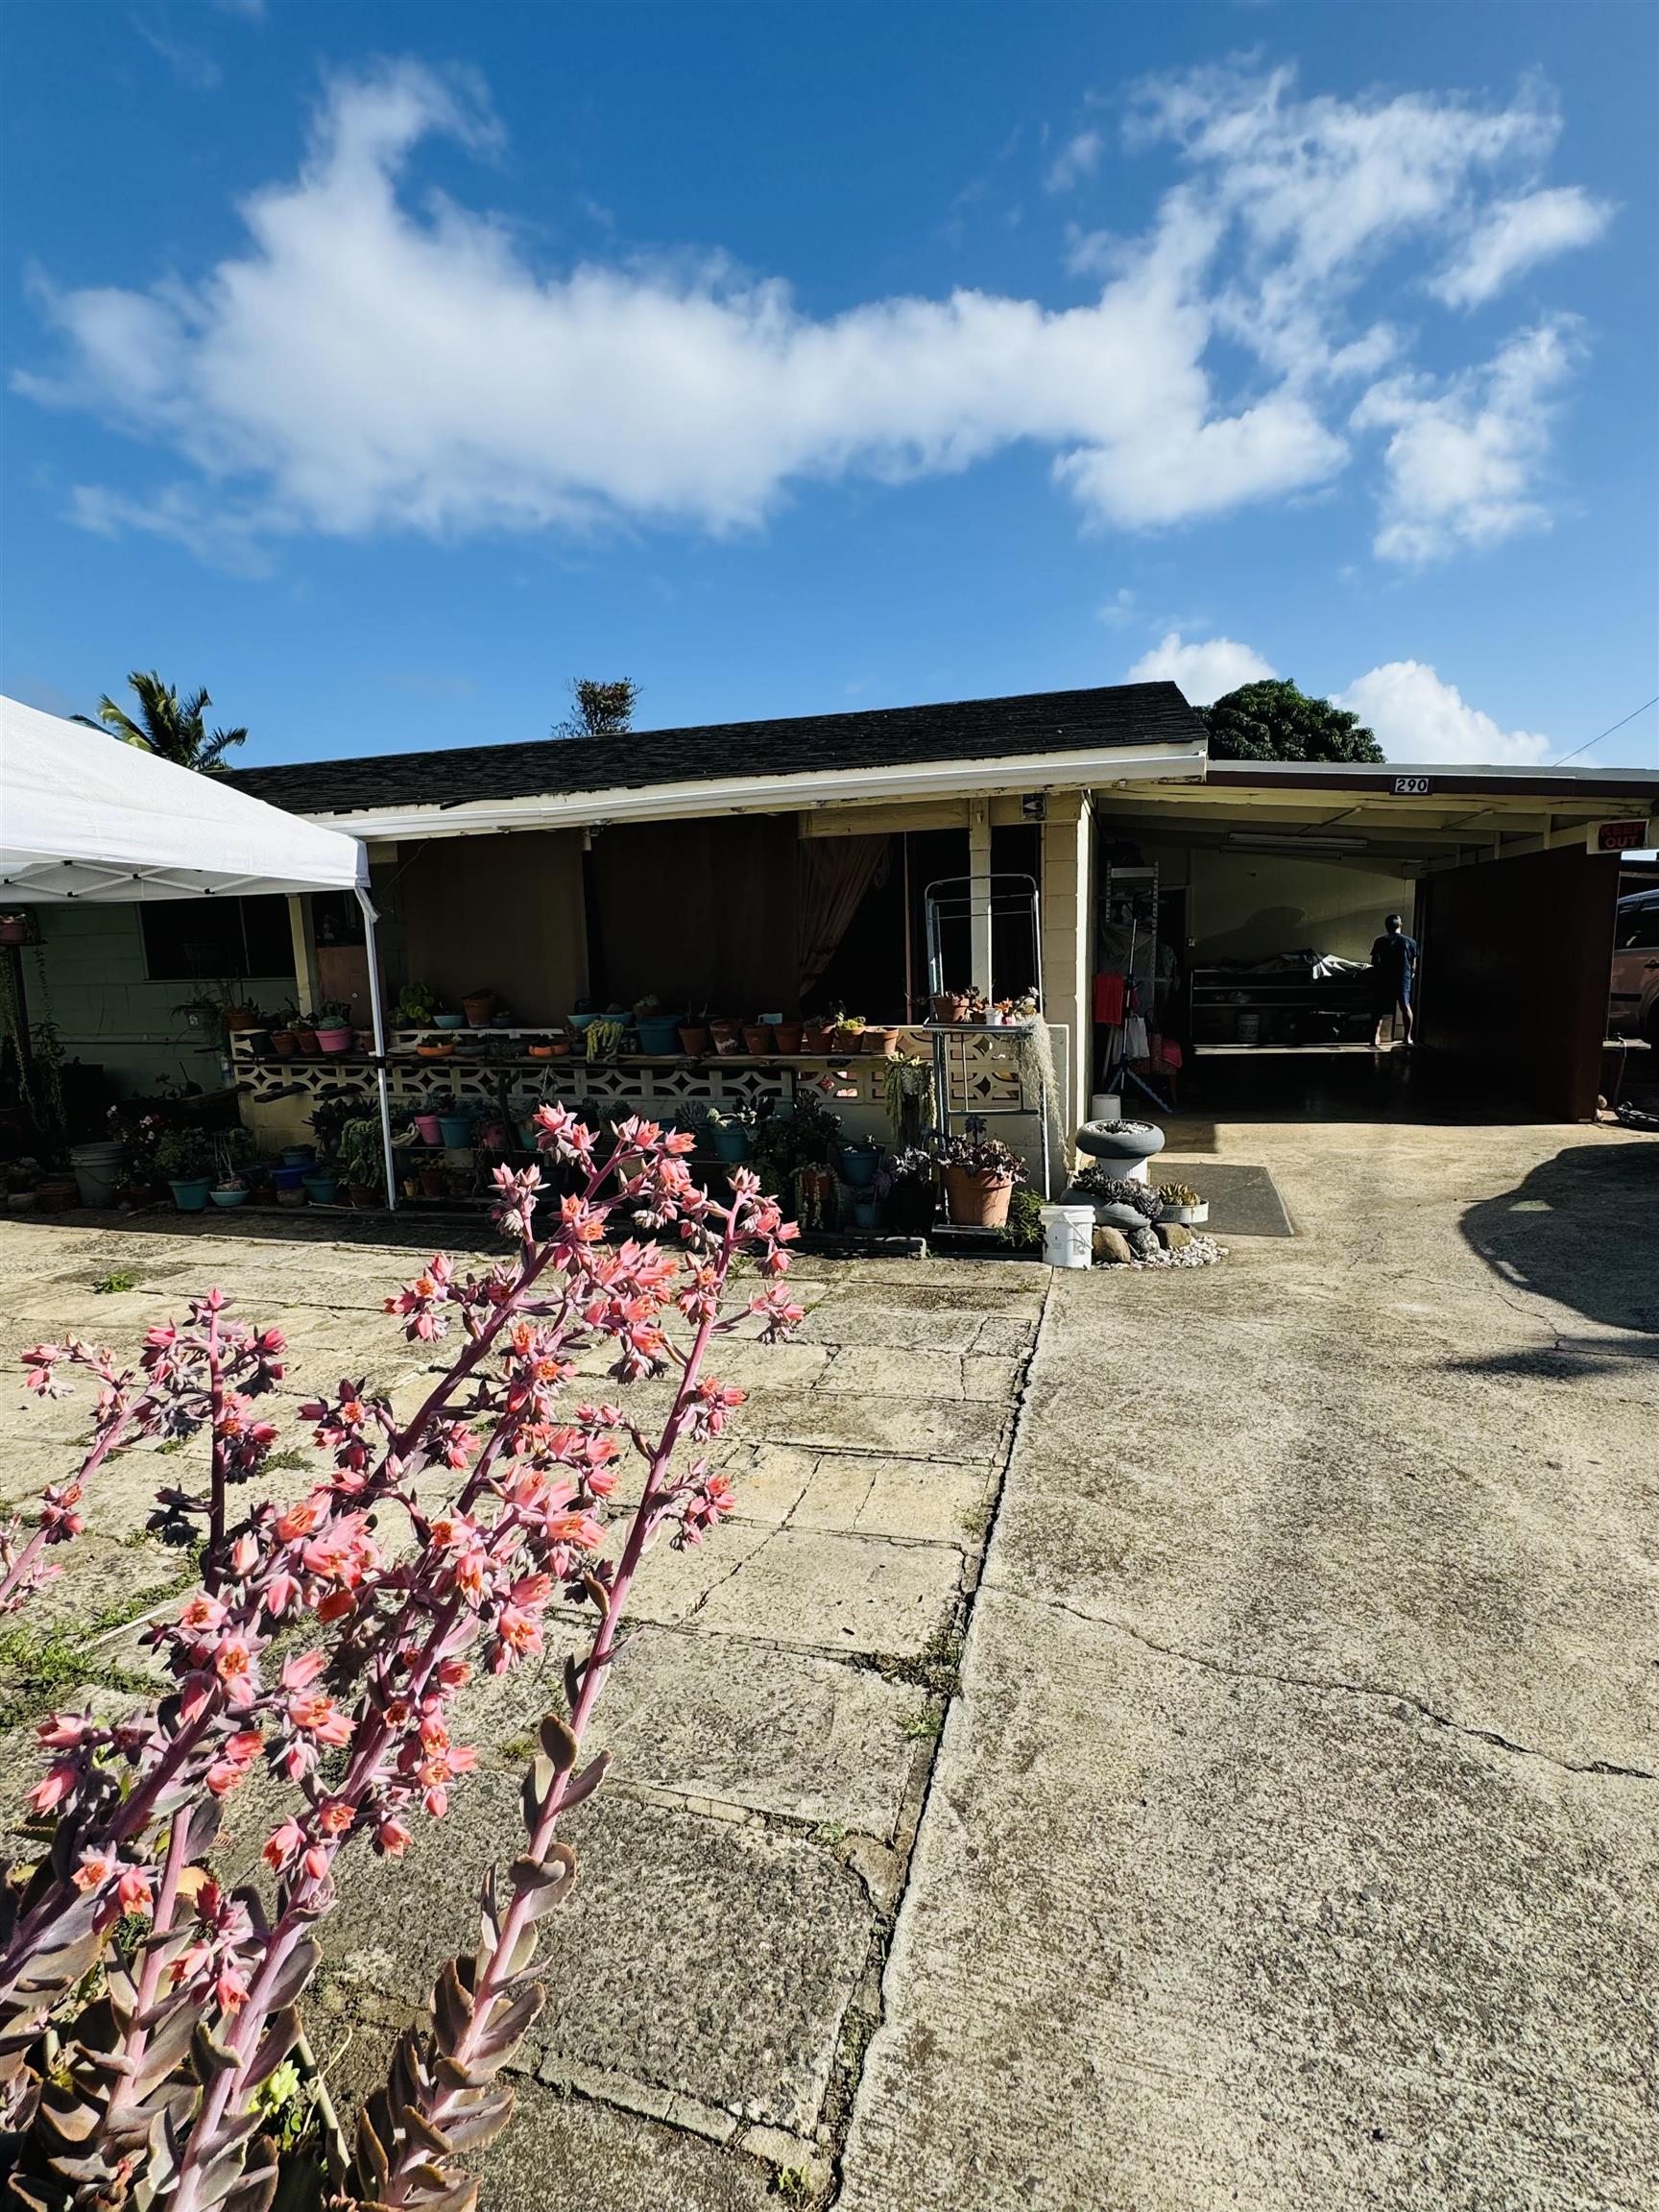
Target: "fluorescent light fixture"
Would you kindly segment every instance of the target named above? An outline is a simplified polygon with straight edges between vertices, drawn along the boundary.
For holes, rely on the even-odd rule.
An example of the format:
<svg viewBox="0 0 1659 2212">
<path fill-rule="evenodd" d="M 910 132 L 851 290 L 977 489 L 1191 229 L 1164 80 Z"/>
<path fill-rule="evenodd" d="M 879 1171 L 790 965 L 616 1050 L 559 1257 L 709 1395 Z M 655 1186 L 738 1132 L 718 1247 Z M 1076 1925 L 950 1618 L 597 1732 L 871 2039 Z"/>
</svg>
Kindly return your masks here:
<svg viewBox="0 0 1659 2212">
<path fill-rule="evenodd" d="M 1258 833 L 1230 833 L 1225 841 L 1228 847 L 1237 851 L 1279 854 L 1297 853 L 1323 855 L 1356 854 L 1367 851 L 1368 840 L 1359 836 L 1322 836 L 1262 832 Z"/>
</svg>

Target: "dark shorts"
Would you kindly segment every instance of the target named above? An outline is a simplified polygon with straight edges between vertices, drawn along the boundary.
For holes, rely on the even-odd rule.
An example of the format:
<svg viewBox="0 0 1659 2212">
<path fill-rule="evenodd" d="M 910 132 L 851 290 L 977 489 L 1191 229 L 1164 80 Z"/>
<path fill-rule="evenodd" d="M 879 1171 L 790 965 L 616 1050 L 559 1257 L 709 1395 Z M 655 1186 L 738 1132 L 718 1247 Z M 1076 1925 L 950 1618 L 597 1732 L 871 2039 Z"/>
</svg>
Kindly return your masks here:
<svg viewBox="0 0 1659 2212">
<path fill-rule="evenodd" d="M 1380 971 L 1374 971 L 1372 980 L 1372 1004 L 1375 1015 L 1380 1018 L 1392 1013 L 1397 1006 L 1407 1008 L 1411 1006 L 1412 983 L 1411 973 L 1407 969 L 1397 975 L 1389 975 Z"/>
</svg>

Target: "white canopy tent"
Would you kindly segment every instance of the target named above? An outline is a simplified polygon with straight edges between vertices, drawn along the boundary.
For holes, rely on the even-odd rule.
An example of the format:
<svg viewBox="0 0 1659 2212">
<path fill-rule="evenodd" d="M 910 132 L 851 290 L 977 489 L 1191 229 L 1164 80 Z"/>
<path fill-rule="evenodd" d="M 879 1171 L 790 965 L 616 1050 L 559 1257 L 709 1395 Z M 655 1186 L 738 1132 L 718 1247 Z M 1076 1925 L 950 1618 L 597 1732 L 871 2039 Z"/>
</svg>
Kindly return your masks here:
<svg viewBox="0 0 1659 2212">
<path fill-rule="evenodd" d="M 301 819 L 227 786 L 219 779 L 181 768 L 104 733 L 0 696 L 0 905 L 135 902 L 337 890 L 354 894 L 364 917 L 389 1206 L 397 1200 L 381 998 L 366 848 L 355 838 Z"/>
</svg>

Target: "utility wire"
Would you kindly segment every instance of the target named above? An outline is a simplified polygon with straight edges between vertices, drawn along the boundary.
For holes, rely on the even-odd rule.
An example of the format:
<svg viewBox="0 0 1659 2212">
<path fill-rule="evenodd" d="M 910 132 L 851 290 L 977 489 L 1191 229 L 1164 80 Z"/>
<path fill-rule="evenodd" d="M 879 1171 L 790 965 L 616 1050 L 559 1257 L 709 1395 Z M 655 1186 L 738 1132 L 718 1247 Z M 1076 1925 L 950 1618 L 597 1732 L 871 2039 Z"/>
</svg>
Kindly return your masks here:
<svg viewBox="0 0 1659 2212">
<path fill-rule="evenodd" d="M 1546 763 L 1551 767 L 1558 767 L 1575 758 L 1624 726 L 1649 708 L 1659 703 L 1659 693 L 1597 736 L 1556 760 Z"/>
</svg>

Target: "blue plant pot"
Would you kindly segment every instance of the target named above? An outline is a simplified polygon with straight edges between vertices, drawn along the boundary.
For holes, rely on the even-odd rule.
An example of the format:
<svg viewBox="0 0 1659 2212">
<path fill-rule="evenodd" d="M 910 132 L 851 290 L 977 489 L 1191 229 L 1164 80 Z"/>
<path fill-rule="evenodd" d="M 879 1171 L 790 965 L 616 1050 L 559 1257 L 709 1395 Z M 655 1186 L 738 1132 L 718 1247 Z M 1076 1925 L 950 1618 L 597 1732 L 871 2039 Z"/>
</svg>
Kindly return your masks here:
<svg viewBox="0 0 1659 2212">
<path fill-rule="evenodd" d="M 316 1149 L 311 1144 L 284 1147 L 280 1156 L 282 1169 L 306 1170 L 316 1166 Z"/>
<path fill-rule="evenodd" d="M 439 1029 L 457 1030 L 469 1026 L 466 1014 L 453 1012 L 440 1012 L 434 1015 L 433 1025 Z"/>
<path fill-rule="evenodd" d="M 213 1205 L 223 1208 L 233 1208 L 244 1204 L 250 1196 L 249 1190 L 245 1188 L 228 1190 L 216 1188 L 211 1190 L 210 1195 Z"/>
<path fill-rule="evenodd" d="M 718 1127 L 714 1132 L 714 1143 L 717 1154 L 722 1161 L 732 1165 L 741 1164 L 748 1159 L 750 1151 L 750 1131 L 742 1125 Z"/>
<path fill-rule="evenodd" d="M 336 1202 L 338 1182 L 335 1172 L 319 1170 L 305 1174 L 302 1178 L 303 1186 L 312 1204 L 330 1205 Z"/>
<path fill-rule="evenodd" d="M 467 1148 L 472 1143 L 474 1121 L 471 1116 L 439 1116 L 441 1139 L 444 1146 L 452 1149 Z"/>
<path fill-rule="evenodd" d="M 679 1029 L 684 1017 L 678 1014 L 636 1017 L 639 1051 L 649 1055 L 677 1053 L 680 1049 Z"/>
<path fill-rule="evenodd" d="M 272 1170 L 271 1181 L 276 1190 L 300 1189 L 307 1174 L 315 1171 L 309 1166 L 285 1164 Z"/>
<path fill-rule="evenodd" d="M 880 1204 L 878 1199 L 872 1195 L 854 1198 L 851 1210 L 853 1228 L 862 1232 L 874 1232 L 879 1227 Z"/>
<path fill-rule="evenodd" d="M 854 1190 L 866 1190 L 873 1187 L 878 1167 L 880 1155 L 878 1147 L 853 1146 L 844 1149 L 842 1156 L 842 1172 L 845 1180 Z"/>
<path fill-rule="evenodd" d="M 204 1176 L 199 1178 L 170 1180 L 170 1187 L 177 1210 L 192 1212 L 205 1211 L 211 1185 L 210 1178 Z"/>
</svg>

